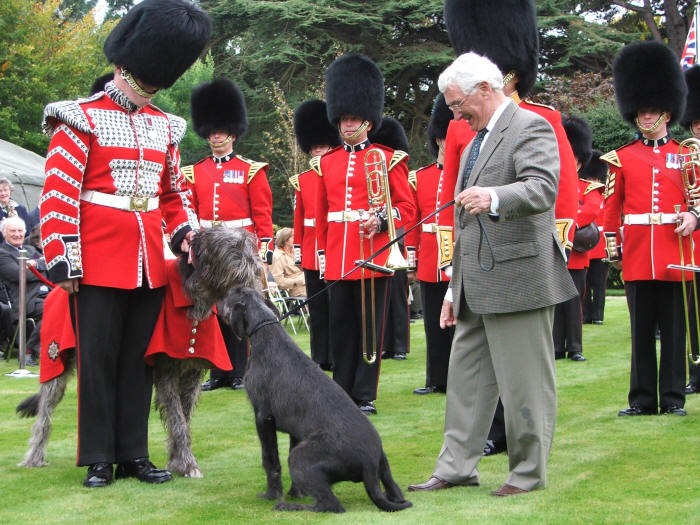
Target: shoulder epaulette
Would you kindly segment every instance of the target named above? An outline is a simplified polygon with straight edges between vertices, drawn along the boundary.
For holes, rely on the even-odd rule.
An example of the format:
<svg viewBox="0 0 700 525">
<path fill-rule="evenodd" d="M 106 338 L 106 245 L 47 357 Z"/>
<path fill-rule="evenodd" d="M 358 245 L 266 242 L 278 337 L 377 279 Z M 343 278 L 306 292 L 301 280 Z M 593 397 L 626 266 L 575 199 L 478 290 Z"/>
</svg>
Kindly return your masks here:
<svg viewBox="0 0 700 525">
<path fill-rule="evenodd" d="M 621 163 L 617 154 L 617 150 L 613 150 L 599 157 L 601 161 L 602 160 L 616 167 L 622 167 Z"/>
<path fill-rule="evenodd" d="M 408 182 L 409 184 L 413 189 L 415 192 L 417 188 L 417 170 L 411 170 L 413 171 L 409 171 L 408 178 Z"/>
<path fill-rule="evenodd" d="M 290 177 L 289 180 L 293 188 L 297 191 L 301 191 L 300 187 L 299 178 L 300 174 L 295 174 Z"/>
<path fill-rule="evenodd" d="M 269 163 L 254 161 L 250 159 L 237 155 L 239 159 L 249 164 L 250 164 L 250 168 L 248 172 L 248 183 L 250 183 L 256 174 L 262 169 L 266 168 Z"/>
<path fill-rule="evenodd" d="M 589 182 L 588 186 L 586 187 L 584 191 L 584 196 L 592 191 L 602 188 L 605 188 L 605 184 L 595 181 L 586 181 Z"/>
<path fill-rule="evenodd" d="M 194 165 L 185 165 L 187 166 L 182 166 L 180 170 L 183 175 L 187 181 L 191 184 L 195 184 Z"/>
<path fill-rule="evenodd" d="M 529 99 L 525 99 L 525 103 L 526 102 L 531 105 L 536 106 L 543 107 L 550 110 L 555 111 L 555 108 L 551 106 L 548 105 L 535 102 Z"/>
<path fill-rule="evenodd" d="M 45 134 L 51 137 L 57 125 L 56 122 L 63 122 L 71 126 L 84 133 L 91 133 L 92 129 L 85 113 L 81 107 L 81 102 L 89 101 L 100 98 L 96 95 L 90 99 L 86 99 L 67 101 L 60 101 L 48 104 L 44 109 L 42 124 L 42 129 Z"/>
<path fill-rule="evenodd" d="M 315 156 L 310 159 L 309 164 L 312 170 L 320 176 L 322 176 L 321 165 L 321 156 Z"/>
<path fill-rule="evenodd" d="M 404 159 L 408 159 L 408 153 L 401 150 L 394 150 L 392 157 L 389 163 L 388 169 L 389 171 L 395 167 L 399 163 Z"/>
</svg>

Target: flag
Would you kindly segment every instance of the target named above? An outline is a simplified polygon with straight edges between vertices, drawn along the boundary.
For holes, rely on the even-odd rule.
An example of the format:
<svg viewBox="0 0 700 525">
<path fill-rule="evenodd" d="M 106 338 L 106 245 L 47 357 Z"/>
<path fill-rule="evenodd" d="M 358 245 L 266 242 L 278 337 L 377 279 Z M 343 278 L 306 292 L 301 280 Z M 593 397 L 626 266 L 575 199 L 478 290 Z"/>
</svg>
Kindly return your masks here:
<svg viewBox="0 0 700 525">
<path fill-rule="evenodd" d="M 696 22 L 697 8 L 695 13 L 694 13 L 689 30 L 685 45 L 681 56 L 680 65 L 683 70 L 690 68 L 697 63 L 697 39 Z"/>
</svg>

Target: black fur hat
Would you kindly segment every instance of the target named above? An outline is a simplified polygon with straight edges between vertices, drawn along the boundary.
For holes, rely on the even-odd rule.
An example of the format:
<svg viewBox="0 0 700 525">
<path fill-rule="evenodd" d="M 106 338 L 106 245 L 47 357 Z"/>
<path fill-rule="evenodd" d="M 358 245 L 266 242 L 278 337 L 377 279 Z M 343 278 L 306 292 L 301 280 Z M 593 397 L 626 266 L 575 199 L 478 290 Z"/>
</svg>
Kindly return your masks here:
<svg viewBox="0 0 700 525">
<path fill-rule="evenodd" d="M 360 54 L 350 54 L 339 57 L 328 67 L 326 75 L 326 94 L 328 121 L 336 127 L 341 117 L 345 115 L 352 115 L 372 122 L 376 125 L 381 121 L 385 97 L 383 75 L 376 64 L 370 59 Z"/>
<path fill-rule="evenodd" d="M 368 135 L 371 142 L 383 145 L 395 150 L 399 150 L 409 153 L 409 147 L 408 139 L 404 128 L 399 121 L 391 117 L 383 117 L 380 125 L 377 129 L 373 128 Z"/>
<path fill-rule="evenodd" d="M 686 107 L 684 114 L 680 122 L 682 126 L 689 128 L 694 120 L 700 119 L 700 66 L 696 65 L 684 71 L 685 79 L 688 91 Z"/>
<path fill-rule="evenodd" d="M 295 111 L 294 116 L 294 131 L 299 145 L 304 153 L 309 154 L 313 145 L 327 145 L 334 147 L 342 144 L 338 130 L 328 122 L 326 104 L 324 101 L 315 99 L 303 102 Z"/>
<path fill-rule="evenodd" d="M 590 150 L 592 154 L 588 163 L 584 165 L 580 172 L 579 177 L 588 180 L 596 180 L 605 183 L 607 177 L 608 167 L 608 163 L 601 160 L 600 158 L 603 154 L 603 152 L 597 149 Z"/>
<path fill-rule="evenodd" d="M 435 139 L 445 139 L 450 121 L 453 119 L 453 113 L 447 106 L 445 102 L 444 96 L 441 92 L 436 98 L 433 105 L 431 116 L 427 129 L 428 137 L 428 143 L 429 149 L 434 158 L 438 156 L 438 148 Z"/>
<path fill-rule="evenodd" d="M 104 91 L 105 86 L 108 82 L 113 80 L 114 76 L 114 72 L 110 72 L 99 77 L 94 81 L 91 87 L 90 96 L 101 91 Z"/>
<path fill-rule="evenodd" d="M 190 101 L 193 130 L 201 137 L 207 139 L 213 131 L 224 131 L 231 135 L 235 135 L 237 142 L 244 136 L 248 128 L 247 110 L 243 94 L 236 84 L 226 78 L 218 78 L 212 81 L 200 84 L 193 89 Z"/>
<path fill-rule="evenodd" d="M 624 120 L 636 127 L 635 120 L 638 110 L 644 108 L 656 108 L 670 113 L 669 127 L 681 117 L 685 108 L 687 89 L 678 59 L 672 50 L 665 44 L 653 41 L 631 43 L 622 48 L 613 61 L 613 76 L 615 93 L 619 110 Z"/>
<path fill-rule="evenodd" d="M 195 3 L 185 0 L 145 0 L 131 8 L 110 33 L 104 44 L 103 51 L 110 62 L 124 67 L 140 80 L 155 87 L 168 88 L 193 64 L 203 51 L 210 37 L 211 31 L 211 22 L 209 16 Z"/>
<path fill-rule="evenodd" d="M 565 117 L 562 121 L 566 134 L 575 156 L 582 166 L 586 165 L 591 157 L 592 153 L 592 131 L 587 121 L 581 118 L 575 117 Z"/>
<path fill-rule="evenodd" d="M 518 72 L 519 79 L 516 87 L 520 97 L 524 97 L 531 91 L 536 79 L 539 52 L 535 2 L 531 0 L 500 0 L 496 1 L 474 0 L 445 0 L 444 9 L 444 16 L 449 38 L 457 56 L 471 51 L 487 57 L 496 64 L 504 76 L 513 70 Z"/>
</svg>

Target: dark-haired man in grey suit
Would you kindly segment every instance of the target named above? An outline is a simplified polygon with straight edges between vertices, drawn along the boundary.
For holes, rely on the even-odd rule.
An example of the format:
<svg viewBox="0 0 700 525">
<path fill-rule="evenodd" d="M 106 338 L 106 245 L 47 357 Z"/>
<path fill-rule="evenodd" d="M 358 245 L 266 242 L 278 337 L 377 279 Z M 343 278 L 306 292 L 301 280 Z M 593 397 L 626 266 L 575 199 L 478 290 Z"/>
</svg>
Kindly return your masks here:
<svg viewBox="0 0 700 525">
<path fill-rule="evenodd" d="M 452 282 L 441 315 L 442 326 L 456 325 L 448 376 L 444 442 L 432 477 L 426 483 L 409 486 L 409 490 L 437 490 L 462 485 L 479 485 L 478 465 L 500 393 L 504 406 L 510 473 L 504 485 L 492 494 L 506 497 L 546 486 L 546 466 L 553 437 L 556 418 L 556 392 L 552 334 L 554 305 L 575 296 L 576 290 L 566 268 L 565 257 L 557 236 L 554 213 L 559 171 L 557 144 L 552 128 L 543 118 L 520 108 L 503 94 L 502 72 L 486 58 L 470 52 L 458 57 L 440 76 L 438 84 L 456 119 L 465 118 L 477 134 L 462 156 L 456 188 L 455 245 Z"/>
</svg>

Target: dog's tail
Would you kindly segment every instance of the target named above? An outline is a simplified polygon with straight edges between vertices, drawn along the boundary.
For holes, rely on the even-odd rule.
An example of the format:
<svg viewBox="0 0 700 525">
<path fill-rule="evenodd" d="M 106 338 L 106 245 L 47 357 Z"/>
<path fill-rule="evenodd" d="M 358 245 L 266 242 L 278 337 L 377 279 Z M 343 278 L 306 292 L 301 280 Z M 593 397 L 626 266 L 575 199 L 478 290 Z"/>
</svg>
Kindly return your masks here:
<svg viewBox="0 0 700 525">
<path fill-rule="evenodd" d="M 378 477 L 375 465 L 367 463 L 364 468 L 363 475 L 363 479 L 366 491 L 370 498 L 378 508 L 384 511 L 393 512 L 402 510 L 411 507 L 412 503 L 404 499 L 402 492 L 392 477 L 388 461 L 384 452 L 382 450 L 379 468 Z M 382 492 L 379 483 L 380 478 L 387 492 Z"/>
<path fill-rule="evenodd" d="M 26 398 L 19 403 L 16 408 L 16 412 L 22 417 L 28 418 L 37 416 L 39 404 L 40 398 L 40 394 L 36 393 Z"/>
</svg>

